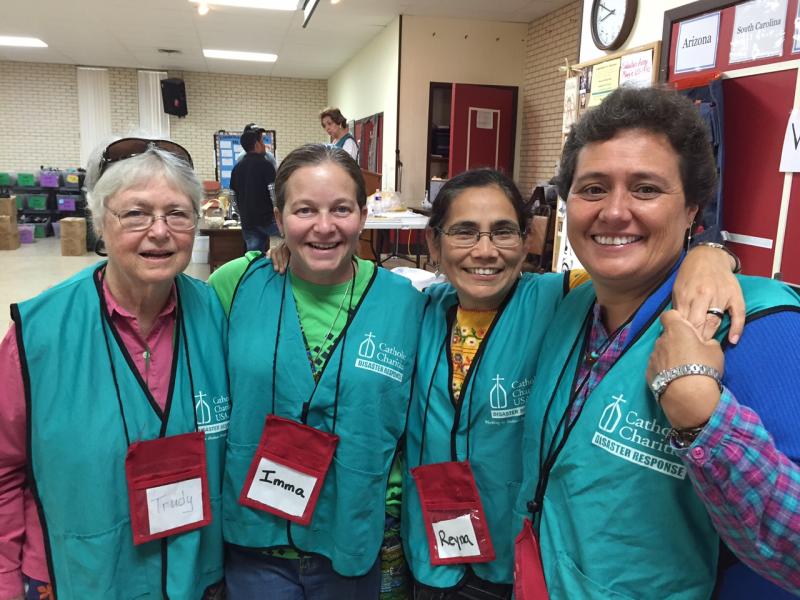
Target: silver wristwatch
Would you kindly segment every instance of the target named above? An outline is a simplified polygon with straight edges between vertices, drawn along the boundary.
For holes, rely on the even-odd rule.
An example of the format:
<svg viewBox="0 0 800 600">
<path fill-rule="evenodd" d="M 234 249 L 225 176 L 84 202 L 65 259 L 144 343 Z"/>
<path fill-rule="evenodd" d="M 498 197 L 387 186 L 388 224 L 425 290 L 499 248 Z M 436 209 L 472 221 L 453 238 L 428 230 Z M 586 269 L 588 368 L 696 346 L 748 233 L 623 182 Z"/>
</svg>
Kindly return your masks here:
<svg viewBox="0 0 800 600">
<path fill-rule="evenodd" d="M 722 375 L 715 369 L 707 365 L 693 363 L 689 363 L 660 371 L 652 380 L 649 385 L 656 402 L 660 403 L 660 399 L 669 384 L 673 381 L 684 376 L 697 375 L 703 375 L 713 378 L 722 391 Z"/>
</svg>

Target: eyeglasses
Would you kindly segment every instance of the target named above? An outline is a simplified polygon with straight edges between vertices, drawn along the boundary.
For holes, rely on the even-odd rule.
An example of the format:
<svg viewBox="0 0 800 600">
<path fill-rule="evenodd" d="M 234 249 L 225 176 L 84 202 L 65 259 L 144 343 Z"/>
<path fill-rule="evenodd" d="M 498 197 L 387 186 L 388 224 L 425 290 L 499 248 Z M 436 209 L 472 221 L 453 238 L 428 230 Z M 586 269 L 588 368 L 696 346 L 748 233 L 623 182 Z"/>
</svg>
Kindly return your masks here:
<svg viewBox="0 0 800 600">
<path fill-rule="evenodd" d="M 117 212 L 107 209 L 112 214 L 117 217 L 123 230 L 131 232 L 143 231 L 148 229 L 159 219 L 163 219 L 167 227 L 174 231 L 191 231 L 196 227 L 198 219 L 197 213 L 178 210 L 174 210 L 164 215 L 156 215 L 138 210 L 130 210 L 121 212 Z"/>
<path fill-rule="evenodd" d="M 442 229 L 437 229 L 441 234 L 445 235 L 453 246 L 459 248 L 470 248 L 477 245 L 483 235 L 488 236 L 491 243 L 498 248 L 513 248 L 520 244 L 522 240 L 523 234 L 518 228 L 510 227 L 504 227 L 489 231 L 481 231 L 477 229 L 469 227 L 453 227 L 446 231 Z"/>
<path fill-rule="evenodd" d="M 194 164 L 188 151 L 177 143 L 165 140 L 155 140 L 140 138 L 123 138 L 108 145 L 102 154 L 99 165 L 99 176 L 103 173 L 110 164 L 136 156 L 144 153 L 151 148 L 158 148 L 167 152 L 187 162 L 191 168 Z"/>
</svg>

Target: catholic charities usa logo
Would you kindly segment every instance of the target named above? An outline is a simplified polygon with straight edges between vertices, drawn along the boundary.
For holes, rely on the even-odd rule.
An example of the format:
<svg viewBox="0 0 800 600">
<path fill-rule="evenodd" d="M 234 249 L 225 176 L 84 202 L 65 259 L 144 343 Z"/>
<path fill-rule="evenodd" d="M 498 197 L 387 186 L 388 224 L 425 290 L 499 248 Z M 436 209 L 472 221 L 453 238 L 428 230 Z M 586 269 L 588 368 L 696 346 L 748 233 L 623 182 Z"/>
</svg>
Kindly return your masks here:
<svg viewBox="0 0 800 600">
<path fill-rule="evenodd" d="M 602 412 L 597 429 L 593 435 L 592 443 L 611 454 L 630 462 L 650 469 L 665 475 L 683 480 L 686 476 L 686 469 L 677 457 L 667 438 L 669 427 L 660 425 L 655 418 L 647 420 L 641 418 L 635 410 L 624 410 L 625 399 L 621 393 L 612 397 L 612 401 Z"/>
<path fill-rule="evenodd" d="M 519 420 L 525 413 L 528 397 L 532 388 L 533 380 L 528 378 L 504 384 L 505 380 L 499 373 L 491 380 L 493 384 L 489 393 L 490 416 L 495 420 L 502 420 L 513 423 Z"/>
<path fill-rule="evenodd" d="M 399 382 L 403 382 L 406 357 L 404 352 L 382 342 L 376 342 L 374 333 L 370 332 L 364 335 L 364 339 L 358 347 L 358 356 L 355 362 L 355 368 L 364 369 L 389 378 Z"/>
<path fill-rule="evenodd" d="M 198 430 L 204 432 L 207 440 L 212 440 L 225 435 L 229 427 L 230 404 L 229 396 L 224 395 L 212 396 L 201 390 L 194 395 Z"/>
</svg>

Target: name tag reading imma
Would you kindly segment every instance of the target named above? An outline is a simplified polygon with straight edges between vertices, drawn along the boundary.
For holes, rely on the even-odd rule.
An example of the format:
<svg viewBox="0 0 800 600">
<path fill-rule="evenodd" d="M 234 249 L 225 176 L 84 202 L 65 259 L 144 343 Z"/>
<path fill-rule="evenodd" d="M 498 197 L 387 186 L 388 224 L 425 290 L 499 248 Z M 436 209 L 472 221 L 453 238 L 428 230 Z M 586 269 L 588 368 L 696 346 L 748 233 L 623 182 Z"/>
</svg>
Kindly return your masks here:
<svg viewBox="0 0 800 600">
<path fill-rule="evenodd" d="M 203 511 L 202 484 L 200 477 L 146 489 L 146 494 L 150 535 L 155 534 L 203 520 Z"/>
<path fill-rule="evenodd" d="M 317 477 L 306 474 L 280 463 L 261 457 L 255 476 L 251 482 L 247 497 L 263 504 L 280 510 L 290 515 L 299 517 L 304 514 L 315 485 L 317 481 Z"/>
<path fill-rule="evenodd" d="M 464 515 L 451 519 L 432 523 L 436 542 L 436 547 L 440 559 L 479 556 L 480 552 L 474 528 L 469 515 Z"/>
</svg>

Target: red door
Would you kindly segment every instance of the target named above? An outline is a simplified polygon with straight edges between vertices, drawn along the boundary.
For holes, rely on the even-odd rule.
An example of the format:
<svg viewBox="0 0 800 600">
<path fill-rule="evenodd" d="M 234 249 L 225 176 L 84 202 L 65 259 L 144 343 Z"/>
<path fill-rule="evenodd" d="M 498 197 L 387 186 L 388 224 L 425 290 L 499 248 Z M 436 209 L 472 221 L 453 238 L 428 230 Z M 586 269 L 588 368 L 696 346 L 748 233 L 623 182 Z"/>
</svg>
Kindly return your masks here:
<svg viewBox="0 0 800 600">
<path fill-rule="evenodd" d="M 513 167 L 518 87 L 453 84 L 451 102 L 449 178 L 466 170 L 481 167 L 490 167 L 511 176 Z"/>
<path fill-rule="evenodd" d="M 731 249 L 741 258 L 745 274 L 771 277 L 776 245 L 784 175 L 778 170 L 786 125 L 792 108 L 796 76 L 796 69 L 723 80 L 725 148 L 723 216 L 723 226 L 731 235 Z M 796 252 L 798 245 L 787 236 L 783 256 L 784 269 L 794 275 L 792 260 L 786 251 Z M 790 219 L 789 233 L 795 227 L 794 220 Z"/>
</svg>

